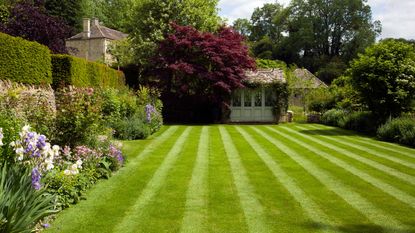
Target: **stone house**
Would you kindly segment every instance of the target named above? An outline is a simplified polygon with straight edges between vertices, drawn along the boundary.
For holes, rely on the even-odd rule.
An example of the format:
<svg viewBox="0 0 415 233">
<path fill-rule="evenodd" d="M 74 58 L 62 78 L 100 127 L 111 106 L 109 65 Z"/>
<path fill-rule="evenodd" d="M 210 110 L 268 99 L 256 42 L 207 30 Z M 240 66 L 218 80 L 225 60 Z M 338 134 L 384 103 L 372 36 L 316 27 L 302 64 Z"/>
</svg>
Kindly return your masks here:
<svg viewBox="0 0 415 233">
<path fill-rule="evenodd" d="M 106 27 L 100 24 L 98 19 L 83 18 L 83 31 L 77 34 L 66 40 L 66 45 L 71 55 L 89 60 L 94 61 L 102 62 L 106 64 L 111 64 L 114 62 L 114 58 L 108 52 L 108 47 L 113 41 L 125 39 L 128 35 L 128 34 Z"/>
<path fill-rule="evenodd" d="M 292 106 L 303 106 L 305 100 L 304 100 L 306 93 L 310 91 L 311 89 L 324 88 L 328 88 L 327 84 L 326 84 L 305 68 L 296 68 L 293 73 L 293 77 L 291 78 L 291 82 L 290 86 L 292 94 L 289 100 L 289 104 Z"/>
<path fill-rule="evenodd" d="M 230 106 L 231 113 L 230 116 L 230 122 L 260 122 L 275 123 L 279 121 L 276 117 L 274 112 L 275 106 L 275 101 L 277 97 L 277 93 L 275 93 L 275 89 L 272 88 L 272 84 L 277 82 L 284 83 L 286 82 L 283 71 L 279 69 L 259 69 L 255 71 L 247 71 L 246 74 L 247 78 L 244 80 L 245 86 L 255 86 L 255 88 L 244 88 L 236 90 L 232 94 Z"/>
</svg>

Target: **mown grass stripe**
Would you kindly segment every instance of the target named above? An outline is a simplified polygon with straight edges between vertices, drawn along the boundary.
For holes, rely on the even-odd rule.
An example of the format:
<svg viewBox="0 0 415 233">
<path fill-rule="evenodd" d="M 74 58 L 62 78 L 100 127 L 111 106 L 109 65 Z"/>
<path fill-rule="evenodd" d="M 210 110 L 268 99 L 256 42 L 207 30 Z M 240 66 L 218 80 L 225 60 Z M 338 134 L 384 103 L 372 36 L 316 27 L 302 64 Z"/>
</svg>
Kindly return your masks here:
<svg viewBox="0 0 415 233">
<path fill-rule="evenodd" d="M 209 128 L 205 126 L 202 129 L 200 137 L 195 165 L 193 169 L 192 176 L 187 193 L 186 198 L 186 207 L 185 214 L 183 218 L 181 233 L 198 233 L 207 232 L 207 224 L 206 220 L 207 216 L 207 198 L 208 194 L 207 187 L 207 182 L 209 158 Z"/>
<path fill-rule="evenodd" d="M 380 141 L 373 139 L 363 137 L 359 136 L 358 137 L 348 136 L 335 136 L 349 141 L 351 141 L 355 142 L 368 146 L 370 146 L 381 149 L 386 150 L 395 154 L 399 154 L 406 157 L 415 158 L 415 151 L 411 152 L 407 152 L 402 150 L 411 150 L 408 148 L 390 143 Z M 345 130 L 333 127 L 329 127 L 324 125 L 315 126 L 317 125 L 306 125 L 310 128 L 321 130 L 322 128 L 335 130 L 340 132 L 345 131 Z M 333 132 L 326 132 L 329 134 L 334 136 L 337 133 Z M 384 146 L 380 144 L 385 144 L 388 146 Z"/>
<path fill-rule="evenodd" d="M 255 233 L 261 232 L 262 233 L 271 232 L 270 228 L 267 226 L 263 207 L 255 195 L 255 192 L 249 180 L 240 158 L 239 154 L 234 144 L 232 139 L 226 129 L 222 125 L 219 128 L 225 151 L 227 157 L 230 165 L 234 181 L 240 201 L 247 223 L 250 232 Z"/>
<path fill-rule="evenodd" d="M 286 154 L 292 159 L 306 170 L 306 171 L 317 179 L 328 188 L 344 200 L 355 209 L 364 215 L 373 223 L 380 226 L 388 231 L 395 232 L 400 232 L 408 229 L 401 223 L 377 208 L 359 194 L 355 192 L 349 187 L 339 180 L 334 178 L 327 172 L 321 169 L 313 163 L 296 152 L 279 140 L 271 136 L 262 130 L 252 127 L 255 131 L 275 146 Z"/>
<path fill-rule="evenodd" d="M 312 137 L 309 136 L 308 139 L 312 140 L 312 141 L 330 149 L 331 149 L 343 155 L 351 158 L 363 163 L 376 169 L 384 173 L 388 174 L 397 178 L 405 182 L 415 185 L 415 177 L 404 173 L 399 171 L 395 169 L 384 165 L 380 163 L 361 156 L 358 154 L 352 152 L 319 139 Z M 280 126 L 284 129 L 290 132 L 298 134 L 302 134 L 300 132 L 284 126 Z M 308 135 L 303 135 L 306 136 Z"/>
<path fill-rule="evenodd" d="M 307 126 L 311 128 L 319 130 L 324 129 L 328 129 L 335 130 L 339 132 L 347 132 L 349 136 L 337 136 L 335 132 L 326 132 L 331 135 L 336 135 L 336 137 L 340 137 L 347 140 L 360 143 L 366 145 L 370 146 L 389 151 L 395 154 L 399 154 L 406 157 L 415 158 L 415 149 L 413 149 L 393 143 L 378 140 L 375 138 L 354 135 L 347 130 L 325 125 L 314 125 L 308 124 Z"/>
<path fill-rule="evenodd" d="M 237 130 L 256 153 L 258 157 L 260 157 L 273 174 L 275 178 L 279 181 L 290 194 L 301 206 L 305 212 L 308 217 L 315 223 L 323 227 L 323 232 L 334 232 L 328 228 L 328 226 L 332 225 L 332 224 L 328 216 L 322 212 L 318 205 L 310 198 L 307 195 L 296 183 L 273 159 L 271 155 L 263 149 L 263 147 L 251 136 L 244 130 L 240 127 L 236 127 Z"/>
<path fill-rule="evenodd" d="M 178 126 L 171 126 L 164 132 L 149 144 L 131 161 L 128 162 L 128 168 L 130 168 L 134 169 L 143 161 L 150 156 L 153 151 L 158 147 L 161 145 L 175 133 L 179 128 Z"/>
<path fill-rule="evenodd" d="M 369 183 L 386 193 L 400 201 L 409 205 L 410 207 L 415 208 L 415 197 L 412 196 L 386 183 L 379 179 L 372 176 L 365 172 L 360 170 L 346 162 L 331 155 L 330 154 L 308 144 L 302 141 L 297 137 L 294 137 L 275 129 L 271 127 L 266 127 L 270 130 L 300 146 L 307 149 L 315 154 L 324 158 L 334 164 L 344 169 L 352 174 Z M 312 137 L 306 135 L 298 134 L 297 135 L 305 139 L 312 140 Z"/>
<path fill-rule="evenodd" d="M 178 158 L 189 135 L 192 127 L 187 127 L 177 140 L 166 156 L 164 160 L 145 187 L 133 206 L 130 207 L 125 216 L 122 222 L 119 223 L 115 228 L 115 232 L 125 233 L 132 232 L 136 232 L 135 228 L 138 223 L 143 212 L 144 208 L 151 200 L 157 192 L 162 187 L 167 176 L 169 172 Z"/>
<path fill-rule="evenodd" d="M 408 161 L 402 160 L 396 157 L 394 157 L 382 152 L 370 149 L 371 148 L 361 146 L 357 144 L 348 142 L 344 140 L 337 140 L 336 138 L 332 138 L 328 136 L 323 135 L 319 135 L 323 138 L 325 138 L 329 140 L 329 141 L 333 141 L 339 144 L 340 144 L 354 148 L 358 149 L 359 150 L 364 151 L 369 154 L 391 161 L 410 168 L 415 169 L 415 164 Z M 307 130 L 309 129 L 301 126 L 296 126 L 296 128 L 303 130 Z"/>
</svg>

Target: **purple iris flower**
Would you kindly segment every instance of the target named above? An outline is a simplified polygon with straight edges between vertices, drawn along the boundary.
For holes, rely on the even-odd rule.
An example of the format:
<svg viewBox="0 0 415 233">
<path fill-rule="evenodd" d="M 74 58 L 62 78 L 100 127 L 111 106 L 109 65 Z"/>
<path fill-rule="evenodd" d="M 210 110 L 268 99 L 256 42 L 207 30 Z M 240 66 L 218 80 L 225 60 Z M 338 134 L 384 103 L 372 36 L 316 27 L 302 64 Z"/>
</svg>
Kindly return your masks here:
<svg viewBox="0 0 415 233">
<path fill-rule="evenodd" d="M 32 186 L 35 190 L 39 190 L 41 187 L 40 181 L 41 177 L 41 175 L 38 169 L 36 168 L 34 168 L 31 173 L 32 185 Z"/>
</svg>

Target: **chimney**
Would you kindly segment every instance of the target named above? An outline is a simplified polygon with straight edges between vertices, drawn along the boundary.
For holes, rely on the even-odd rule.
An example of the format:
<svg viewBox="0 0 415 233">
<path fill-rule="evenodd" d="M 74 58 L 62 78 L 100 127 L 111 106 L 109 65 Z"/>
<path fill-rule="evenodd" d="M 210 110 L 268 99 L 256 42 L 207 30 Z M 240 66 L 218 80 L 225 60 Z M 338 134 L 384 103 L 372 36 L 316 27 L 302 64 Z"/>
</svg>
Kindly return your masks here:
<svg viewBox="0 0 415 233">
<path fill-rule="evenodd" d="M 83 38 L 90 38 L 91 31 L 90 28 L 90 19 L 88 18 L 84 18 L 83 21 Z"/>
<path fill-rule="evenodd" d="M 93 21 L 92 20 L 93 24 L 91 25 L 95 26 L 99 26 L 99 19 L 98 18 L 94 18 L 92 19 Z"/>
</svg>

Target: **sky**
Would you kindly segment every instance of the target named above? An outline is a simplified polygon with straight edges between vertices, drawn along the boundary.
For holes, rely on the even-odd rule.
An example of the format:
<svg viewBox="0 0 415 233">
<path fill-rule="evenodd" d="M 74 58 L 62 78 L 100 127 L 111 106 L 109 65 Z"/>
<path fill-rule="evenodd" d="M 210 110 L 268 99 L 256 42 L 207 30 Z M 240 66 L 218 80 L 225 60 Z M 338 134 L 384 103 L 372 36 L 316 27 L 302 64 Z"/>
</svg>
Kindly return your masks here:
<svg viewBox="0 0 415 233">
<path fill-rule="evenodd" d="M 380 20 L 382 24 L 382 33 L 379 39 L 392 37 L 393 38 L 398 38 L 415 39 L 415 0 L 367 0 L 372 9 L 373 19 L 376 20 Z M 219 0 L 220 15 L 223 17 L 228 19 L 228 23 L 231 24 L 236 18 L 247 18 L 249 19 L 253 11 L 256 7 L 260 7 L 266 3 L 272 3 L 276 0 Z M 287 5 L 291 0 L 278 0 L 278 2 Z"/>
</svg>

